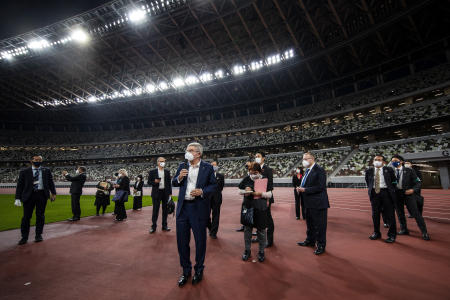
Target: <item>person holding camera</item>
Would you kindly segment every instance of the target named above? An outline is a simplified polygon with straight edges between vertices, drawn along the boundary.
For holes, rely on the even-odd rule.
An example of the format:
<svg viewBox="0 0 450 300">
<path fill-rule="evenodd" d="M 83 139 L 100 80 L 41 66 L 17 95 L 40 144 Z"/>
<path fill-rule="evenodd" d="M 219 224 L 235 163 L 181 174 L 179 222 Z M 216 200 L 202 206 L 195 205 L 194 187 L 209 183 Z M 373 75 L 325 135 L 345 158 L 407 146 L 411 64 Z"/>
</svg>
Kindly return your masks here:
<svg viewBox="0 0 450 300">
<path fill-rule="evenodd" d="M 158 219 L 160 206 L 162 201 L 162 231 L 171 231 L 167 224 L 167 215 L 168 217 L 167 205 L 169 197 L 172 195 L 172 187 L 171 182 L 170 171 L 165 168 L 166 161 L 164 157 L 159 157 L 157 160 L 157 167 L 149 172 L 148 181 L 148 185 L 152 187 L 151 195 L 153 204 L 152 221 L 152 225 L 149 231 L 151 234 L 155 232 L 157 227 L 157 221 Z"/>
<path fill-rule="evenodd" d="M 96 216 L 99 216 L 100 210 L 101 207 L 102 209 L 102 215 L 106 214 L 105 213 L 106 208 L 110 203 L 110 193 L 113 188 L 113 186 L 110 179 L 105 178 L 105 180 L 99 182 L 96 187 L 97 189 L 95 196 L 95 200 L 94 204 L 96 207 Z"/>
<path fill-rule="evenodd" d="M 135 183 L 133 187 L 133 210 L 138 210 L 138 211 L 142 209 L 143 189 L 144 182 L 143 181 L 143 176 L 140 174 L 139 174 L 136 179 Z"/>
<path fill-rule="evenodd" d="M 118 178 L 117 183 L 113 186 L 116 190 L 116 194 L 113 200 L 116 204 L 116 212 L 115 210 L 116 216 L 115 221 L 122 221 L 127 218 L 126 210 L 125 208 L 125 204 L 128 200 L 128 196 L 130 193 L 130 182 L 127 171 L 124 169 L 120 169 L 118 173 Z"/>
<path fill-rule="evenodd" d="M 76 176 L 71 176 L 67 171 L 63 171 L 62 174 L 66 179 L 66 180 L 71 181 L 70 191 L 71 197 L 72 218 L 69 218 L 68 221 L 79 221 L 81 216 L 80 199 L 82 194 L 82 190 L 86 179 L 86 168 L 82 166 L 79 166 L 76 171 Z"/>
</svg>

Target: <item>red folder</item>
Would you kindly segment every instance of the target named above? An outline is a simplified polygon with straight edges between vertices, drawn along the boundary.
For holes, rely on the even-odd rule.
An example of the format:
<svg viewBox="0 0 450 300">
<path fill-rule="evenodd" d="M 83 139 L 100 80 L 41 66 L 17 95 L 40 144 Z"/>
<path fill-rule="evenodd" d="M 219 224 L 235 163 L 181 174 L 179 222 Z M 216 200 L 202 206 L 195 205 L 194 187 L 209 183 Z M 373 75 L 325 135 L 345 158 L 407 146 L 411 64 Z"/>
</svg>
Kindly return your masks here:
<svg viewBox="0 0 450 300">
<path fill-rule="evenodd" d="M 268 179 L 267 178 L 263 178 L 261 179 L 256 179 L 254 182 L 254 191 L 257 192 L 266 192 L 267 190 Z M 260 196 L 255 196 L 254 199 L 258 199 L 262 197 Z"/>
</svg>

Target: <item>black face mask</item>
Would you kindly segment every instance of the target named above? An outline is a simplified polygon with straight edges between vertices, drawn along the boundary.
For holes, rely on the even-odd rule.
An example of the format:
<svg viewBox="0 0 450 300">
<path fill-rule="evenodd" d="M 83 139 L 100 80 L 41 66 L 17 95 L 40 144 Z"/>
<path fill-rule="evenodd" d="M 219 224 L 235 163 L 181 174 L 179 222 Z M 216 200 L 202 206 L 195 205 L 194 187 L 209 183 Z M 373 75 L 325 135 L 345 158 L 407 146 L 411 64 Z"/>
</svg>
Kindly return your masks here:
<svg viewBox="0 0 450 300">
<path fill-rule="evenodd" d="M 39 168 L 42 164 L 42 162 L 35 161 L 37 162 L 32 161 L 32 163 L 35 167 Z"/>
</svg>

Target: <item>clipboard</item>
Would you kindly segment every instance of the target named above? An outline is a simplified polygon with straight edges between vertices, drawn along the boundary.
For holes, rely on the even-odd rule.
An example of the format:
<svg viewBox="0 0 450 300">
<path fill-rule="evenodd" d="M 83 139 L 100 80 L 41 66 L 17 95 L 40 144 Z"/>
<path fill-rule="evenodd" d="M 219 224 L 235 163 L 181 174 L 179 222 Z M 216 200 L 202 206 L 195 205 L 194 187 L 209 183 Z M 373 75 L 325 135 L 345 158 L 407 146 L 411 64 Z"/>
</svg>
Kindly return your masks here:
<svg viewBox="0 0 450 300">
<path fill-rule="evenodd" d="M 254 181 L 254 191 L 257 192 L 266 192 L 267 190 L 268 178 L 261 178 L 263 179 L 258 179 Z M 260 196 L 254 196 L 254 199 L 259 199 L 262 197 Z"/>
</svg>

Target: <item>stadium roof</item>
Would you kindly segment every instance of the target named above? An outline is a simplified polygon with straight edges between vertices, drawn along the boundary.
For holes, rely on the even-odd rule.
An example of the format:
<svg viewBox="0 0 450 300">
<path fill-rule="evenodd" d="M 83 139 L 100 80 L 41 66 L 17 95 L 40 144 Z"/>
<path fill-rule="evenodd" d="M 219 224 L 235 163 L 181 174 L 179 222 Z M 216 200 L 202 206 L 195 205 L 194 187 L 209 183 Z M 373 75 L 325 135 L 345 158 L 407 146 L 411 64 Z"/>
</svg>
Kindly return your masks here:
<svg viewBox="0 0 450 300">
<path fill-rule="evenodd" d="M 187 108 L 210 107 L 233 103 L 237 104 L 340 81 L 354 81 L 361 74 L 380 71 L 384 66 L 395 67 L 396 63 L 404 64 L 425 52 L 448 45 L 448 32 L 450 11 L 448 1 L 428 0 L 373 1 L 365 0 L 165 0 L 131 1 L 119 0 L 111 2 L 76 16 L 27 33 L 0 41 L 0 101 L 4 112 L 51 106 L 61 111 L 74 106 L 121 102 L 132 100 L 158 99 L 162 104 L 170 104 L 173 110 Z"/>
</svg>

